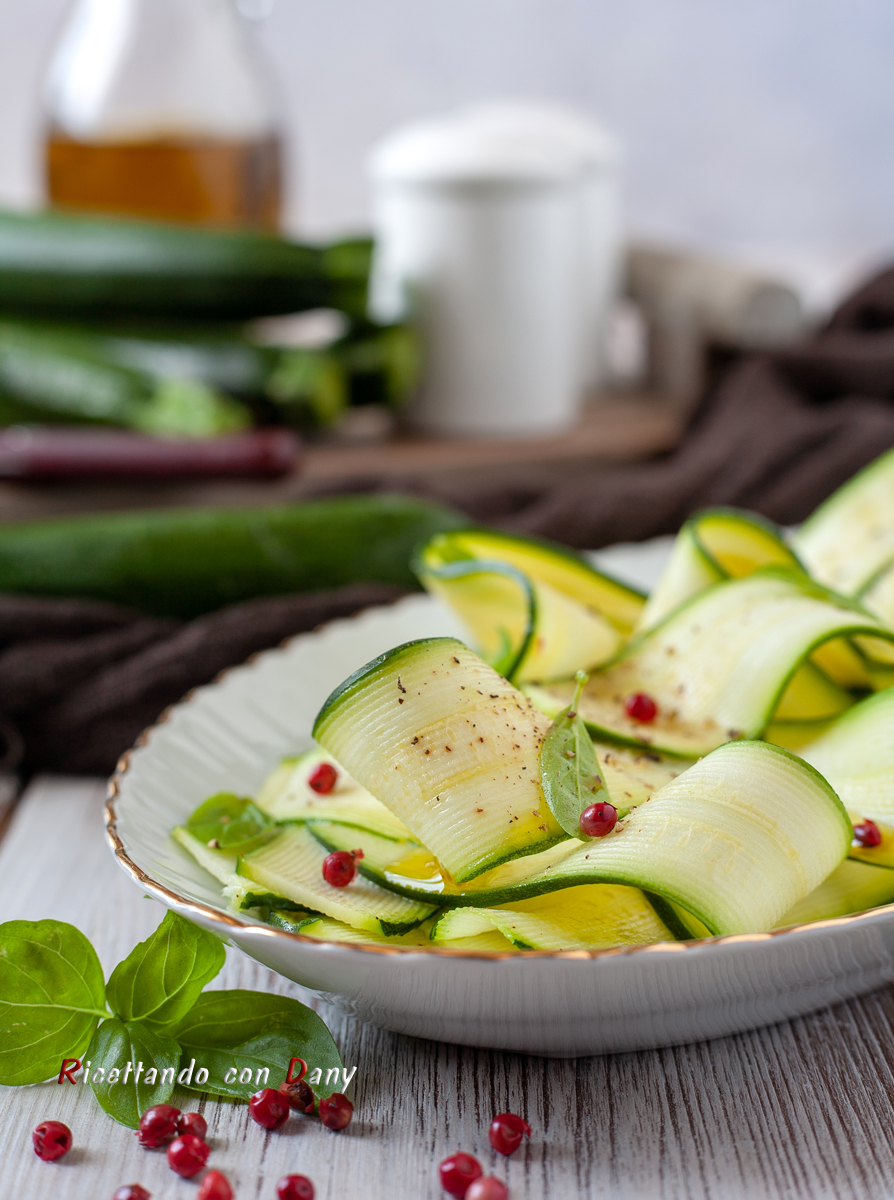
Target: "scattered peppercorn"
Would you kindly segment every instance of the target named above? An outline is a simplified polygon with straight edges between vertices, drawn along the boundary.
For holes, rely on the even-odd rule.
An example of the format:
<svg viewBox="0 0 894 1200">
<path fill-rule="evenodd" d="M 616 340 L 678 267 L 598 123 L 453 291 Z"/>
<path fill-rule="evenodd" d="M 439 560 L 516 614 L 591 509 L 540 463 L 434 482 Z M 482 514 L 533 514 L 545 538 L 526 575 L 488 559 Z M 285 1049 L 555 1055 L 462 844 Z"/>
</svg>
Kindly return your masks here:
<svg viewBox="0 0 894 1200">
<path fill-rule="evenodd" d="M 32 1133 L 32 1142 L 36 1154 L 42 1161 L 51 1162 L 60 1159 L 71 1149 L 73 1142 L 71 1130 L 61 1122 L 50 1120 L 43 1122 L 36 1127 Z"/>
<path fill-rule="evenodd" d="M 190 1178 L 199 1173 L 205 1166 L 210 1153 L 210 1148 L 203 1140 L 192 1134 L 186 1134 L 177 1138 L 168 1146 L 167 1155 L 169 1165 L 174 1172 L 185 1178 Z"/>
<path fill-rule="evenodd" d="M 328 1128 L 337 1131 L 343 1129 L 351 1122 L 353 1115 L 353 1106 L 351 1102 L 345 1095 L 338 1093 L 333 1093 L 329 1098 L 319 1100 L 319 1117 L 322 1123 Z"/>
</svg>

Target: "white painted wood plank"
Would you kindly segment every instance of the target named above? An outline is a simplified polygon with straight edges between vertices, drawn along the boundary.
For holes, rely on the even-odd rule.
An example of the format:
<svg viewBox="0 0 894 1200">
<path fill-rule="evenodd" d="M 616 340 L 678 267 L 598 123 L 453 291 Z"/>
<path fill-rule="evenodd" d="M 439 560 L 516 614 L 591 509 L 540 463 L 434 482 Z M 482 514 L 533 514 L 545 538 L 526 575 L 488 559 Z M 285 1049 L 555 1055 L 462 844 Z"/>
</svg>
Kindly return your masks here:
<svg viewBox="0 0 894 1200">
<path fill-rule="evenodd" d="M 363 1026 L 320 1005 L 349 1066 L 357 1065 L 357 1120 L 344 1134 L 331 1134 L 314 1121 L 293 1118 L 285 1130 L 266 1134 L 251 1122 L 244 1106 L 200 1101 L 211 1129 L 212 1163 L 231 1176 L 238 1200 L 274 1200 L 276 1180 L 289 1169 L 312 1177 L 321 1200 L 341 1200 L 354 1195 L 376 1200 L 437 1200 L 436 1163 L 453 1150 L 466 1149 L 510 1183 L 512 1200 L 583 1197 L 592 1200 L 880 1200 L 894 1196 L 894 1125 L 889 1118 L 894 1083 L 894 992 L 887 990 L 823 1013 L 766 1030 L 696 1046 L 598 1059 L 548 1061 L 417 1041 Z M 156 925 L 163 913 L 116 868 L 101 832 L 102 785 L 90 781 L 40 780 L 23 797 L 0 852 L 0 919 L 61 917 L 90 935 L 107 970 Z M 121 1183 L 142 1181 L 159 1200 L 195 1197 L 195 1185 L 176 1179 L 161 1154 L 141 1151 L 131 1134 L 102 1114 L 88 1089 L 51 1083 L 25 1089 L 0 1089 L 0 1196 L 33 1200 L 106 1200 Z M 485 1135 L 492 1114 L 507 1109 L 526 1114 L 535 1136 L 512 1160 L 496 1162 Z M 74 1131 L 77 1148 L 61 1165 L 40 1164 L 30 1148 L 30 1130 L 47 1117 L 64 1120 Z M 258 988 L 308 998 L 301 990 L 231 950 L 217 986 Z"/>
</svg>

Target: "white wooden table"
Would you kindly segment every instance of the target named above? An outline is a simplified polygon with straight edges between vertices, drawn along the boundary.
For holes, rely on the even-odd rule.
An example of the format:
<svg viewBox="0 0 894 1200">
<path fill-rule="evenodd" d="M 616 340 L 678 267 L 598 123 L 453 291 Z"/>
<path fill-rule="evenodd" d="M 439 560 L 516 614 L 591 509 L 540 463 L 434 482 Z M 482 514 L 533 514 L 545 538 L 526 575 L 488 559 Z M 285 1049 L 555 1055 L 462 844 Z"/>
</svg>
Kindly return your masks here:
<svg viewBox="0 0 894 1200">
<path fill-rule="evenodd" d="M 890 989 L 803 1019 L 749 1034 L 677 1049 L 571 1061 L 544 1060 L 417 1041 L 367 1027 L 316 1003 L 333 1032 L 347 1066 L 358 1065 L 354 1091 L 356 1119 L 345 1133 L 332 1134 L 313 1120 L 293 1118 L 283 1130 L 266 1134 L 250 1120 L 245 1106 L 181 1099 L 206 1113 L 215 1164 L 235 1185 L 237 1200 L 274 1200 L 276 1179 L 292 1170 L 311 1177 L 321 1200 L 435 1200 L 443 1195 L 437 1185 L 437 1163 L 450 1152 L 466 1149 L 508 1182 L 512 1200 L 607 1198 L 618 1200 L 879 1200 L 894 1196 L 894 994 Z M 77 925 L 94 942 L 107 971 L 154 928 L 164 913 L 116 868 L 101 828 L 102 782 L 42 779 L 25 794 L 0 846 L 0 920 L 59 918 Z M 0 1199 L 5 1200 L 109 1200 L 119 1184 L 140 1181 L 160 1200 L 195 1200 L 196 1186 L 171 1174 L 163 1154 L 142 1151 L 131 1134 L 102 1113 L 88 1088 L 53 1083 L 0 1091 Z M 508 1109 L 527 1116 L 535 1135 L 512 1159 L 496 1162 L 485 1135 L 492 1114 Z M 264 989 L 309 998 L 299 989 L 232 950 L 216 986 Z M 51 1117 L 72 1127 L 76 1148 L 59 1165 L 39 1162 L 31 1149 L 31 1128 Z"/>
</svg>

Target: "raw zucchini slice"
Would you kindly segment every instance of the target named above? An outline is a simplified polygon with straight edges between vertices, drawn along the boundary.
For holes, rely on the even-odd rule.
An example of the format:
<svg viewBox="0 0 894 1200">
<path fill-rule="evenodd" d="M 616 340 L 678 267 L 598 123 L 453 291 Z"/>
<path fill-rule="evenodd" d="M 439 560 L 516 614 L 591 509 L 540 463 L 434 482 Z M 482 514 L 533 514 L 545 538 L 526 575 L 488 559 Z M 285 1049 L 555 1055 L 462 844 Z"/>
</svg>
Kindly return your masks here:
<svg viewBox="0 0 894 1200">
<path fill-rule="evenodd" d="M 507 860 L 543 850 L 566 837 L 547 808 L 539 782 L 539 753 L 549 722 L 519 691 L 456 639 L 438 638 L 409 643 L 378 657 L 351 677 L 327 700 L 316 720 L 314 736 L 352 776 L 388 807 L 437 858 L 460 884 Z"/>
<path fill-rule="evenodd" d="M 854 698 L 852 694 L 835 682 L 812 662 L 807 660 L 796 670 L 781 696 L 774 712 L 774 720 L 785 722 L 810 722 L 833 719 L 854 705 Z"/>
<path fill-rule="evenodd" d="M 297 905 L 276 895 L 251 888 L 245 877 L 238 874 L 239 858 L 235 854 L 221 850 L 212 850 L 204 841 L 200 841 L 184 826 L 179 826 L 171 832 L 173 837 L 199 865 L 223 885 L 224 892 L 233 907 L 243 912 L 252 908 L 268 908 L 287 904 L 294 920 L 303 920 L 311 916 L 319 916 L 317 910 L 306 905 Z"/>
<path fill-rule="evenodd" d="M 385 934 L 403 933 L 420 924 L 433 913 L 432 907 L 399 896 L 358 876 L 348 887 L 336 888 L 325 882 L 321 868 L 327 853 L 304 825 L 286 828 L 277 840 L 241 859 L 237 870 L 244 886 L 246 879 L 274 894 L 357 928 Z"/>
<path fill-rule="evenodd" d="M 237 872 L 238 856 L 233 853 L 209 847 L 206 842 L 200 840 L 184 826 L 174 828 L 171 835 L 183 849 L 187 851 L 204 870 L 226 887 L 240 882 Z"/>
<path fill-rule="evenodd" d="M 276 822 L 296 822 L 314 819 L 337 821 L 359 829 L 364 829 L 399 841 L 411 837 L 410 831 L 383 805 L 358 784 L 322 749 L 316 748 L 296 757 L 285 759 L 265 781 L 256 800 L 257 807 Z M 332 764 L 339 771 L 335 786 L 330 793 L 320 795 L 309 786 L 308 779 L 322 763 Z"/>
<path fill-rule="evenodd" d="M 610 835 L 582 847 L 556 868 L 566 878 L 588 875 L 594 880 L 621 882 L 656 893 L 691 914 L 713 934 L 758 931 L 772 927 L 786 911 L 816 887 L 846 855 L 853 830 L 838 797 L 822 777 L 789 752 L 762 742 L 733 742 L 713 752 L 670 783 L 622 821 Z"/>
<path fill-rule="evenodd" d="M 894 902 L 894 869 L 873 866 L 848 858 L 843 862 L 812 892 L 790 909 L 778 922 L 779 927 L 837 918 Z"/>
<path fill-rule="evenodd" d="M 365 929 L 357 929 L 342 922 L 324 916 L 296 919 L 293 913 L 275 910 L 268 913 L 267 922 L 273 927 L 323 940 L 343 943 L 431 947 L 430 931 L 427 926 L 420 926 L 405 933 L 388 936 Z"/>
<path fill-rule="evenodd" d="M 522 954 L 522 950 L 495 928 L 489 926 L 487 931 L 472 936 L 455 938 L 441 945 L 437 949 L 454 952 L 460 951 L 464 952 L 513 955 Z"/>
<path fill-rule="evenodd" d="M 759 570 L 749 577 L 717 584 L 703 591 L 628 646 L 614 662 L 590 678 L 578 709 L 596 738 L 651 745 L 667 753 L 696 757 L 731 739 L 758 736 L 769 725 L 789 685 L 797 670 L 816 649 L 831 639 L 857 634 L 892 643 L 894 635 L 877 621 L 798 573 L 772 567 Z M 526 693 L 551 716 L 569 704 L 575 686 L 570 683 L 548 687 L 526 686 Z M 637 692 L 649 695 L 658 704 L 658 716 L 652 724 L 641 724 L 627 715 L 624 702 Z M 786 703 L 789 720 L 796 717 L 795 705 Z M 823 707 L 819 704 L 805 714 L 815 718 Z"/>
<path fill-rule="evenodd" d="M 295 920 L 303 919 L 317 911 L 306 906 L 300 906 L 264 891 L 252 888 L 246 879 L 238 873 L 239 858 L 234 852 L 212 849 L 204 841 L 198 840 L 186 826 L 174 828 L 171 836 L 210 874 L 223 885 L 224 891 L 232 907 L 240 911 L 256 909 L 268 909 L 275 904 L 288 904 Z"/>
<path fill-rule="evenodd" d="M 678 606 L 708 586 L 726 579 L 744 577 L 765 566 L 775 565 L 802 570 L 798 557 L 786 545 L 779 527 L 753 514 L 730 508 L 713 508 L 696 513 L 686 521 L 677 537 L 668 563 L 640 618 L 638 630 L 651 629 Z"/>
<path fill-rule="evenodd" d="M 449 562 L 477 559 L 503 563 L 516 568 L 529 579 L 545 584 L 606 618 L 626 638 L 636 625 L 646 600 L 643 594 L 592 567 L 581 557 L 553 543 L 523 538 L 481 529 L 467 529 L 443 536 L 434 536 L 420 552 L 415 566 L 417 574 Z"/>
<path fill-rule="evenodd" d="M 551 586 L 528 577 L 514 567 L 495 561 L 475 560 L 416 567 L 425 588 L 455 610 L 469 628 L 484 659 L 510 681 L 565 679 L 576 671 L 600 665 L 612 657 L 622 645 L 622 636 L 608 619 Z"/>
<path fill-rule="evenodd" d="M 664 756 L 643 747 L 633 748 L 596 742 L 594 746 L 604 782 L 612 802 L 622 816 L 630 809 L 643 803 L 667 783 L 676 778 L 693 764 L 693 760 Z"/>
<path fill-rule="evenodd" d="M 874 847 L 864 847 L 854 838 L 848 853 L 848 858 L 874 866 L 894 869 L 894 827 L 879 821 L 877 825 L 882 837 L 881 843 Z M 855 822 L 865 818 L 865 814 L 850 812 L 851 819 Z"/>
<path fill-rule="evenodd" d="M 567 839 L 540 853 L 511 860 L 461 885 L 454 881 L 430 851 L 417 843 L 408 845 L 396 855 L 396 844 L 361 831 L 352 836 L 351 831 L 335 823 L 309 822 L 307 828 L 327 851 L 362 848 L 365 856 L 358 864 L 359 872 L 375 883 L 415 900 L 433 902 L 440 906 L 493 905 L 512 903 L 529 895 L 552 890 L 552 873 L 582 845 L 578 839 Z"/>
<path fill-rule="evenodd" d="M 894 627 L 894 561 L 889 561 L 878 571 L 861 590 L 859 597 L 864 607 L 885 622 L 889 626 Z"/>
<path fill-rule="evenodd" d="M 800 754 L 801 750 L 816 740 L 832 727 L 836 718 L 807 721 L 779 721 L 774 719 L 767 727 L 762 734 L 763 739 L 789 750 Z"/>
<path fill-rule="evenodd" d="M 623 945 L 646 944 L 675 939 L 640 889 L 623 886 L 603 884 L 575 887 L 556 893 L 538 896 L 504 908 L 454 908 L 437 917 L 431 935 L 433 943 L 449 946 L 454 938 L 470 938 L 495 929 L 519 949 L 565 950 L 576 949 L 605 949 Z"/>
<path fill-rule="evenodd" d="M 894 555 L 894 450 L 890 450 L 860 472 L 815 510 L 795 536 L 794 545 L 801 559 L 818 580 L 846 594 L 856 594 Z"/>
<path fill-rule="evenodd" d="M 835 789 L 848 810 L 874 820 L 894 824 L 894 688 L 890 688 L 861 702 L 838 719 L 824 735 L 798 752 L 819 771 Z"/>
<path fill-rule="evenodd" d="M 815 770 L 787 751 L 763 742 L 732 742 L 713 752 L 667 784 L 619 823 L 609 836 L 582 844 L 570 839 L 546 854 L 509 863 L 461 888 L 431 875 L 424 881 L 431 896 L 440 884 L 437 902 L 445 907 L 503 907 L 526 898 L 586 884 L 605 883 L 625 884 L 653 893 L 690 914 L 708 934 L 751 932 L 773 927 L 784 913 L 820 883 L 846 855 L 853 830 L 833 789 Z M 422 879 L 422 854 L 417 850 L 409 871 L 398 858 L 389 864 L 373 853 L 364 858 L 360 869 L 376 872 L 383 885 L 406 893 Z M 345 834 L 343 827 L 313 825 L 314 834 L 336 849 Z M 370 835 L 359 834 L 366 851 Z"/>
</svg>

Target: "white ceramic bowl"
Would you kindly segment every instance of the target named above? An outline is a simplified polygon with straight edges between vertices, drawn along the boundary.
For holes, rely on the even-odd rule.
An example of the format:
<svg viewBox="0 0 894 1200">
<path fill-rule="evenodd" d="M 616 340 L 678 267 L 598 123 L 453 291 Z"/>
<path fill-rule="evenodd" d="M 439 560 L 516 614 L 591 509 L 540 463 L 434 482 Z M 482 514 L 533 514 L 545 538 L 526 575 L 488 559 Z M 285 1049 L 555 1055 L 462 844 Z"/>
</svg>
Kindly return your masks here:
<svg viewBox="0 0 894 1200">
<path fill-rule="evenodd" d="M 167 836 L 205 797 L 223 789 L 251 795 L 280 757 L 307 747 L 314 716 L 331 689 L 376 654 L 412 638 L 461 633 L 451 615 L 430 597 L 414 596 L 292 639 L 283 648 L 262 653 L 168 711 L 125 758 L 111 782 L 107 811 L 108 837 L 119 862 L 140 887 L 180 913 L 224 937 L 252 957 L 362 1019 L 402 1033 L 434 1039 L 551 1056 L 573 1056 L 665 1046 L 724 1035 L 789 1018 L 884 985 L 894 979 L 894 905 L 852 917 L 777 932 L 605 951 L 486 953 L 325 943 L 274 929 L 224 908 L 218 886 Z"/>
</svg>

